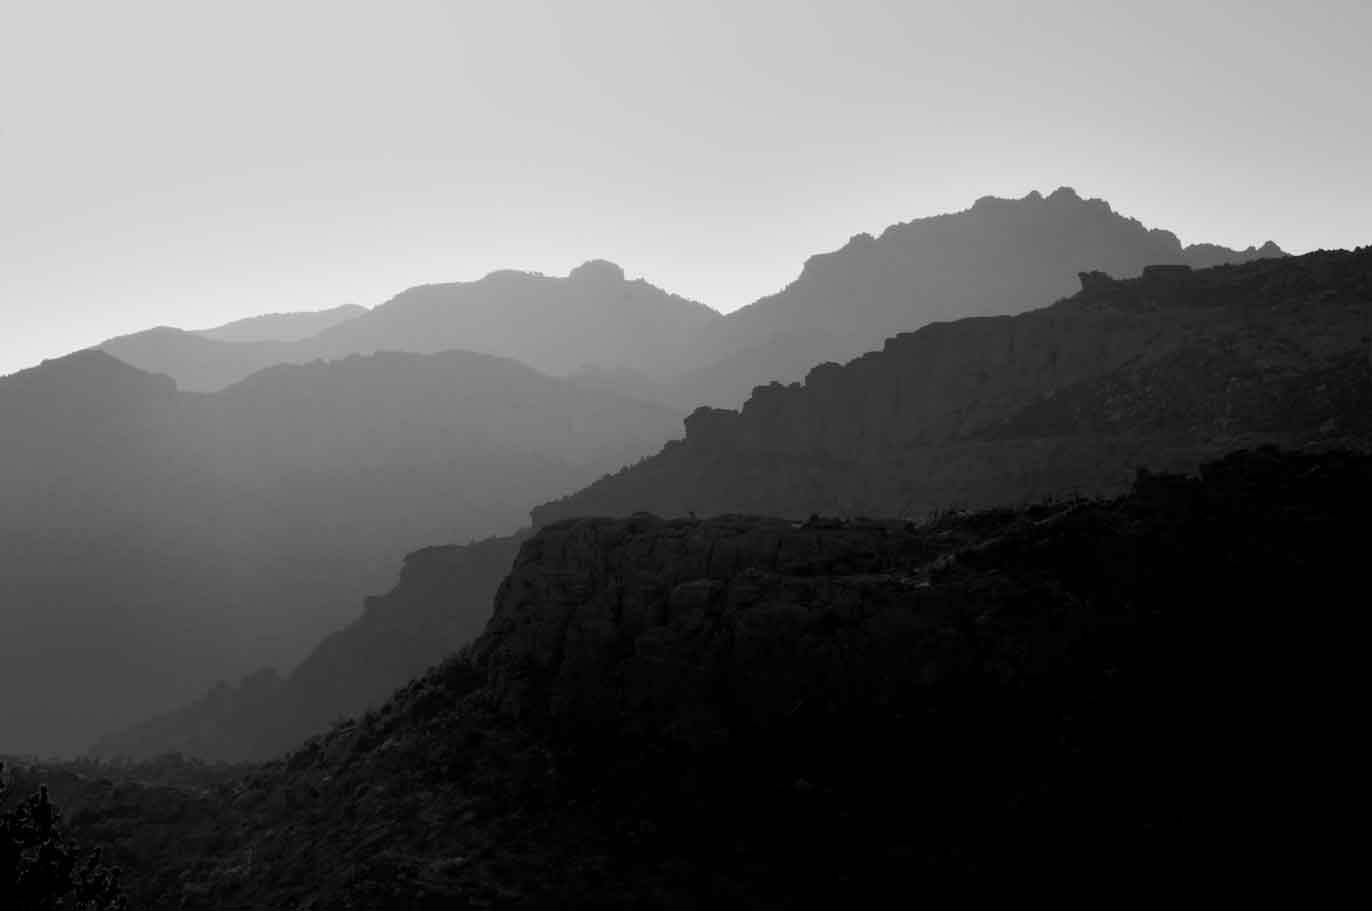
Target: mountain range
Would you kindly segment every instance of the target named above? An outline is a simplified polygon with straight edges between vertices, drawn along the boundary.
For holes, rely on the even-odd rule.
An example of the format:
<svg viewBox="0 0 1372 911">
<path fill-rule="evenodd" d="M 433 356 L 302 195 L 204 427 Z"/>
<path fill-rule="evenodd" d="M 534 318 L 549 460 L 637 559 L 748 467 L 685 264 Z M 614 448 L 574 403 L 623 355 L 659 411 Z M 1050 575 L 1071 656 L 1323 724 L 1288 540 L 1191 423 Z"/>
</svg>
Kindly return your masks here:
<svg viewBox="0 0 1372 911">
<path fill-rule="evenodd" d="M 147 371 L 172 376 L 182 388 L 214 392 L 270 365 L 326 360 L 381 351 L 433 353 L 456 349 L 482 352 L 512 358 L 550 375 L 562 376 L 589 365 L 652 371 L 680 362 L 685 341 L 720 315 L 707 307 L 668 293 L 641 280 L 627 280 L 621 267 L 598 259 L 581 265 L 564 278 L 514 271 L 495 272 L 477 281 L 426 285 L 411 288 L 370 310 L 339 321 L 308 337 L 285 340 L 278 329 L 272 337 L 251 341 L 227 340 L 223 329 L 206 334 L 162 327 L 106 341 L 100 347 L 117 358 Z"/>
<path fill-rule="evenodd" d="M 621 267 L 599 259 L 582 265 L 563 278 L 513 271 L 495 272 L 477 281 L 419 286 L 307 338 L 288 340 L 280 333 L 248 343 L 239 332 L 194 333 L 162 328 L 106 341 L 102 349 L 139 368 L 172 376 L 183 388 L 212 392 L 272 364 L 392 350 L 428 353 L 457 348 L 511 357 L 552 375 L 583 374 L 599 385 L 687 410 L 699 405 L 738 406 L 756 385 L 797 380 L 818 362 L 848 359 L 882 344 L 884 338 L 940 320 L 1015 313 L 1044 306 L 1073 292 L 1077 272 L 1098 270 L 1126 278 L 1153 264 L 1185 264 L 1200 267 L 1285 255 L 1273 242 L 1239 251 L 1211 244 L 1184 246 L 1171 232 L 1146 228 L 1097 199 L 1085 200 L 1066 187 L 1045 197 L 1036 192 L 1016 201 L 985 197 L 965 211 L 893 225 L 876 237 L 860 233 L 839 250 L 809 258 L 795 281 L 776 293 L 724 316 L 640 280 L 628 281 Z"/>
<path fill-rule="evenodd" d="M 90 689 L 79 667 L 115 681 L 92 718 L 74 721 L 16 697 L 0 707 L 7 731 L 31 747 L 63 748 L 193 700 L 215 680 L 249 678 L 213 691 L 205 710 L 237 718 L 271 686 L 294 686 L 270 668 L 293 666 L 328 632 L 346 636 L 362 592 L 381 590 L 404 554 L 418 547 L 514 531 L 533 506 L 536 523 L 584 510 L 618 513 L 645 508 L 677 513 L 755 508 L 776 512 L 913 510 L 945 501 L 909 489 L 945 480 L 918 462 L 897 466 L 845 463 L 829 451 L 814 465 L 808 435 L 859 432 L 872 441 L 887 431 L 851 422 L 890 398 L 892 377 L 938 398 L 943 382 L 967 384 L 959 373 L 888 368 L 833 427 L 816 412 L 795 418 L 813 429 L 776 437 L 770 454 L 737 450 L 716 427 L 725 412 L 695 412 L 684 440 L 649 462 L 574 494 L 600 474 L 630 465 L 671 438 L 678 413 L 643 400 L 691 405 L 743 399 L 756 383 L 787 379 L 825 358 L 845 357 L 937 318 L 1030 310 L 1063 295 L 1080 267 L 1129 275 L 1156 264 L 1282 257 L 1274 244 L 1238 252 L 1207 244 L 1192 247 L 1065 189 L 1015 200 L 981 199 L 967 211 L 908 222 L 811 260 L 787 289 L 727 316 L 626 276 L 617 265 L 592 260 L 563 278 L 503 271 L 477 281 L 415 287 L 370 310 L 349 306 L 314 314 L 275 314 L 199 331 L 154 329 L 0 380 L 0 420 L 20 443 L 2 455 L 7 477 L 0 563 L 7 600 L 31 628 L 31 641 L 7 648 L 15 680 L 43 653 L 70 705 Z M 261 718 L 185 731 L 202 713 L 162 715 L 154 737 L 114 735 L 106 743 L 141 754 L 154 746 L 238 757 L 281 747 L 331 713 L 357 711 L 364 703 L 315 695 L 283 698 L 303 726 Z M 354 691 L 373 701 L 442 652 L 420 649 Z M 790 394 L 764 385 L 743 408 L 744 424 Z M 867 491 L 834 490 L 834 465 L 865 482 Z M 716 446 L 720 478 L 701 474 L 698 450 Z M 638 487 L 692 453 L 682 475 Z M 1042 388 L 1009 375 L 997 382 L 1019 394 Z M 1051 386 L 1095 368 L 1078 366 L 1055 373 Z M 992 459 L 1010 459 L 1006 445 L 984 444 Z M 1017 482 L 1007 489 L 1028 494 L 1040 489 Z M 772 435 L 766 419 L 751 433 Z"/>
<path fill-rule="evenodd" d="M 668 443 L 660 453 L 532 511 L 536 528 L 587 516 L 766 514 L 800 520 L 812 515 L 918 518 L 951 510 L 1115 493 L 1128 488 L 1137 469 L 1188 470 L 1230 449 L 1261 445 L 1369 447 L 1372 434 L 1372 247 L 1352 253 L 1319 253 L 1194 271 L 1187 267 L 1149 268 L 1141 277 L 1119 281 L 1101 273 L 1083 273 L 1079 293 L 1050 307 L 1011 317 L 987 317 L 940 324 L 903 334 L 848 364 L 816 366 L 805 383 L 760 387 L 740 411 L 700 408 L 686 419 L 686 439 Z M 96 746 L 97 755 L 147 757 L 174 750 L 209 758 L 263 758 L 293 744 L 330 717 L 363 710 L 475 633 L 523 537 L 485 541 L 479 549 L 430 550 L 413 555 L 390 594 L 367 604 L 384 605 L 390 632 L 377 636 L 365 617 L 336 634 L 339 645 L 320 649 L 275 690 L 270 711 L 260 707 L 263 677 L 253 677 L 161 718 L 112 735 Z M 328 691 L 356 696 L 309 695 L 299 678 L 367 681 Z M 433 637 L 436 613 L 446 617 L 456 635 Z M 412 646 L 425 638 L 443 648 Z"/>
<path fill-rule="evenodd" d="M 725 317 L 594 260 L 564 278 L 512 272 L 407 291 L 377 308 L 269 315 L 207 330 L 154 329 L 0 378 L 0 757 L 0 819 L 9 833 L 57 826 L 119 867 L 134 907 L 163 908 L 815 907 L 883 904 L 894 895 L 978 894 L 989 882 L 1025 895 L 1174 895 L 1191 886 L 1178 859 L 1179 824 L 1246 849 L 1242 803 L 1266 817 L 1274 799 L 1313 804 L 1307 783 L 1328 757 L 1309 748 L 1312 719 L 1351 718 L 1326 624 L 1358 589 L 1372 470 L 1372 247 L 1288 256 L 1273 244 L 1241 251 L 1181 243 L 1064 188 L 898 225 L 810 260 L 791 286 Z M 0 894 L 63 842 L 0 852 Z M 89 757 L 70 763 L 13 763 L 13 752 L 70 751 L 94 741 Z"/>
<path fill-rule="evenodd" d="M 1352 252 L 1325 252 L 1194 271 L 1185 266 L 1148 266 L 1141 277 L 1121 281 L 1099 272 L 1081 274 L 1079 293 L 1048 307 L 1014 316 L 983 317 L 934 324 L 889 338 L 882 347 L 843 364 L 813 366 L 803 382 L 758 387 L 739 410 L 700 408 L 687 417 L 685 439 L 671 442 L 658 455 L 533 512 L 535 526 L 574 516 L 745 512 L 796 517 L 817 513 L 921 516 L 932 510 L 1020 502 L 1037 497 L 1118 491 L 1137 466 L 1181 471 L 1232 449 L 1268 443 L 1366 445 L 1372 441 L 1372 375 L 1368 374 L 1372 314 L 1372 247 Z"/>
<path fill-rule="evenodd" d="M 185 702 L 217 679 L 233 679 L 262 665 L 287 666 L 354 615 L 359 592 L 380 590 L 403 555 L 423 545 L 466 541 L 520 526 L 530 507 L 654 450 L 679 427 L 680 413 L 546 376 L 512 360 L 464 351 L 425 355 L 394 352 L 270 368 L 216 394 L 195 394 L 92 349 L 0 379 L 0 421 L 10 442 L 0 453 L 0 598 L 11 634 L 0 640 L 0 727 L 9 749 L 74 750 L 107 731 Z M 46 680 L 44 700 L 30 699 L 24 681 Z"/>
</svg>

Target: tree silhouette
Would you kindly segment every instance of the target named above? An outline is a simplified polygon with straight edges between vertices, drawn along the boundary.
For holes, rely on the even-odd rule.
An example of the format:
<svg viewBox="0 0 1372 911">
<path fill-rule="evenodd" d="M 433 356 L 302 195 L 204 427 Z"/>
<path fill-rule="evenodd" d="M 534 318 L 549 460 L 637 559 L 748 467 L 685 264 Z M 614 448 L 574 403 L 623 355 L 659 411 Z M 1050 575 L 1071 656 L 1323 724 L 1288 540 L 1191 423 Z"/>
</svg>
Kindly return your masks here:
<svg viewBox="0 0 1372 911">
<path fill-rule="evenodd" d="M 123 911 L 128 907 L 120 889 L 118 868 L 104 866 L 99 849 L 83 855 L 77 844 L 65 835 L 60 827 L 61 813 L 50 799 L 46 786 L 41 786 L 39 792 L 19 803 L 14 809 L 0 812 L 0 908 L 33 911 Z M 0 808 L 5 805 L 9 789 L 0 777 Z M 0 762 L 0 774 L 5 770 Z"/>
</svg>

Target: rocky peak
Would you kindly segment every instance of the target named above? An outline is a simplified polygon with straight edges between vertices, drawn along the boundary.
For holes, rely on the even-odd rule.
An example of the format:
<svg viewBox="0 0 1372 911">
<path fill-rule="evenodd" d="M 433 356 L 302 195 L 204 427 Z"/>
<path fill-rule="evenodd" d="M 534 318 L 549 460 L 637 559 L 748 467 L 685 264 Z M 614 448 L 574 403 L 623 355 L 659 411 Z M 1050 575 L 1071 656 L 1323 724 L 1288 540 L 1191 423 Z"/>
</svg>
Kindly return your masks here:
<svg viewBox="0 0 1372 911">
<path fill-rule="evenodd" d="M 621 283 L 625 281 L 625 273 L 622 267 L 612 262 L 602 259 L 595 259 L 586 262 L 572 270 L 569 274 L 569 279 L 590 284 L 601 284 L 605 285 Z"/>
</svg>

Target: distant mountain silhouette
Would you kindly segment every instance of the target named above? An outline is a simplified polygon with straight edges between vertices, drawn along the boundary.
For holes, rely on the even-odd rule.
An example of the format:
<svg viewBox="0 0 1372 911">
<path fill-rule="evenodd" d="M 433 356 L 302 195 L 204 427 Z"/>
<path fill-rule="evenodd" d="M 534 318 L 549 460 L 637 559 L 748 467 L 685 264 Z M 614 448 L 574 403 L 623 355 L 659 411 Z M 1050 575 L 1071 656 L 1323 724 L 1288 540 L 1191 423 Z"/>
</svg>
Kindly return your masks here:
<svg viewBox="0 0 1372 911">
<path fill-rule="evenodd" d="M 508 359 L 467 352 L 426 355 L 390 353 L 271 368 L 213 396 L 183 392 L 167 377 L 149 375 L 98 351 L 85 351 L 0 380 L 0 421 L 7 444 L 0 449 L 0 598 L 5 606 L 5 634 L 0 640 L 0 751 L 82 748 L 98 735 L 191 700 L 216 679 L 233 679 L 262 664 L 287 665 L 354 614 L 358 592 L 383 590 L 403 555 L 426 544 L 463 541 L 520 527 L 530 506 L 652 452 L 679 426 L 680 413 L 549 377 Z M 44 679 L 44 697 L 35 699 L 25 682 Z"/>
<path fill-rule="evenodd" d="M 1206 244 L 1184 247 L 1172 232 L 1152 229 L 1116 212 L 1102 199 L 1085 200 L 1065 186 L 1045 197 L 1036 191 L 1017 201 L 984 196 L 968 210 L 891 225 L 878 236 L 858 234 L 839 250 L 809 258 L 797 279 L 785 288 L 706 326 L 693 342 L 691 356 L 697 367 L 677 378 L 674 403 L 686 408 L 698 405 L 738 407 L 756 385 L 800 380 L 817 362 L 846 360 L 881 346 L 885 338 L 938 321 L 1017 313 L 1047 305 L 1074 292 L 1078 272 L 1100 270 L 1118 277 L 1136 276 L 1149 264 L 1186 264 L 1200 267 L 1285 255 L 1274 243 L 1241 251 Z"/>
<path fill-rule="evenodd" d="M 157 329 L 109 340 L 101 348 L 140 369 L 171 375 L 183 389 L 217 391 L 269 365 L 327 359 L 387 350 L 428 353 L 462 349 L 513 358 L 551 375 L 565 375 L 587 365 L 656 372 L 682 365 L 686 343 L 706 324 L 720 317 L 715 311 L 657 288 L 641 279 L 628 281 L 619 266 L 598 259 L 582 265 L 563 278 L 513 271 L 495 272 L 477 281 L 427 285 L 412 288 L 371 310 L 327 328 L 308 338 L 291 341 L 224 342 L 221 338 L 171 329 Z"/>
<path fill-rule="evenodd" d="M 1120 489 L 1137 465 L 1182 469 L 1234 447 L 1266 443 L 1366 445 L 1372 438 L 1372 247 L 1352 253 L 1318 253 L 1192 272 L 1187 266 L 1151 267 L 1137 279 L 1118 281 L 1100 272 L 1081 275 L 1082 292 L 1051 307 L 1022 314 L 938 323 L 889 339 L 882 348 L 843 365 L 820 364 L 800 384 L 760 386 L 739 411 L 700 408 L 687 419 L 685 440 L 670 442 L 659 455 L 533 512 L 536 526 L 573 516 L 750 512 L 801 517 L 814 513 L 919 515 L 941 508 L 991 505 L 1077 491 L 1102 492 Z"/>
<path fill-rule="evenodd" d="M 356 304 L 341 306 L 323 311 L 269 314 L 242 319 L 210 329 L 198 330 L 195 334 L 211 340 L 227 342 L 298 341 L 365 314 L 368 309 Z"/>
<path fill-rule="evenodd" d="M 388 350 L 428 353 L 457 348 L 512 357 L 551 375 L 577 374 L 585 381 L 629 395 L 687 409 L 700 405 L 737 407 L 756 385 L 800 380 L 815 363 L 845 360 L 880 346 L 884 338 L 934 322 L 974 316 L 1012 314 L 1047 305 L 1073 292 L 1078 271 L 1104 271 L 1117 277 L 1136 276 L 1149 264 L 1184 264 L 1201 267 L 1286 255 L 1274 242 L 1236 251 L 1212 244 L 1185 246 L 1169 231 L 1148 229 L 1097 199 L 1084 200 L 1068 187 L 1044 197 L 1036 191 L 1017 201 L 984 197 L 967 210 L 889 226 L 877 237 L 861 233 L 839 250 L 811 257 L 790 286 L 726 316 L 638 280 L 627 281 L 620 266 L 601 260 L 587 262 L 564 278 L 512 271 L 495 272 L 477 281 L 422 285 L 306 339 L 242 341 L 244 331 L 234 330 L 236 344 L 220 346 L 229 336 L 159 329 L 107 341 L 102 348 L 136 367 L 173 376 L 184 389 L 213 392 L 270 365 Z"/>
</svg>

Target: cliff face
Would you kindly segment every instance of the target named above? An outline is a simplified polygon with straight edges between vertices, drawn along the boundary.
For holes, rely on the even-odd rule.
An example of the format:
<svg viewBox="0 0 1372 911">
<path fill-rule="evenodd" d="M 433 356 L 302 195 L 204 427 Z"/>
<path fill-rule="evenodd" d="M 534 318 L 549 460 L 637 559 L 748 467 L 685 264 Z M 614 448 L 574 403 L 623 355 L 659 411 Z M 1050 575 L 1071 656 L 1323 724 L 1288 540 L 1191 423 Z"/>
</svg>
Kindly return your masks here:
<svg viewBox="0 0 1372 911">
<path fill-rule="evenodd" d="M 340 718 L 357 715 L 382 703 L 392 692 L 475 638 L 489 620 L 492 600 L 519 547 L 520 535 L 466 544 L 432 547 L 408 555 L 396 585 L 384 595 L 365 598 L 362 616 L 327 637 L 284 678 L 269 669 L 247 676 L 235 685 L 221 684 L 188 706 L 103 737 L 88 751 L 92 758 L 143 760 L 170 753 L 217 761 L 263 761 L 295 747 Z"/>
<path fill-rule="evenodd" d="M 65 780 L 54 796 L 80 824 L 76 834 L 122 865 L 141 908 L 314 907 L 798 907 L 876 903 L 911 887 L 985 888 L 987 881 L 1098 895 L 1125 882 L 1175 888 L 1176 802 L 1186 784 L 1211 781 L 1188 757 L 1231 756 L 1270 795 L 1307 787 L 1273 743 L 1322 698 L 1329 626 L 1311 611 L 1340 609 L 1360 581 L 1372 457 L 1337 452 L 1299 455 L 1260 449 L 1207 464 L 1197 477 L 1140 474 L 1127 497 L 953 515 L 925 524 L 823 520 L 797 524 L 763 518 L 578 520 L 546 527 L 523 545 L 484 635 L 470 649 L 407 685 L 381 707 L 206 795 Z"/>
<path fill-rule="evenodd" d="M 1081 292 L 1052 306 L 1020 315 L 939 323 L 888 339 L 882 348 L 843 365 L 823 364 L 811 370 L 804 384 L 759 386 L 740 410 L 699 409 L 687 419 L 685 440 L 670 443 L 656 456 L 533 512 L 537 526 L 578 515 L 625 515 L 641 510 L 665 514 L 753 512 L 800 517 L 814 512 L 907 516 L 942 507 L 988 505 L 1074 491 L 1103 492 L 1122 489 L 1135 465 L 1182 469 L 1239 446 L 1261 444 L 1364 443 L 1371 439 L 1372 248 L 1350 253 L 1321 253 L 1212 269 L 1152 268 L 1135 280 L 1117 281 L 1099 273 L 1083 274 Z"/>
</svg>

